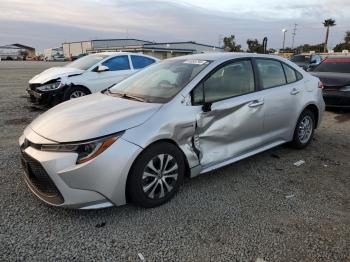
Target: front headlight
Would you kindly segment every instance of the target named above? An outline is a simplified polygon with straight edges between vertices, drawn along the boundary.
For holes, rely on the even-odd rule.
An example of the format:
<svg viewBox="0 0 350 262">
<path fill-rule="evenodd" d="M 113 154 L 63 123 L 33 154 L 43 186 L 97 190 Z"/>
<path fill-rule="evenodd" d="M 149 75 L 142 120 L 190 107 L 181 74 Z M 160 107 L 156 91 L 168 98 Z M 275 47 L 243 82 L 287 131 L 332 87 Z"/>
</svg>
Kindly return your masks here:
<svg viewBox="0 0 350 262">
<path fill-rule="evenodd" d="M 348 92 L 350 92 L 350 86 L 347 86 L 340 88 L 339 91 Z"/>
<path fill-rule="evenodd" d="M 55 82 L 48 84 L 38 87 L 37 86 L 37 90 L 45 92 L 46 91 L 50 91 L 58 89 L 62 86 L 62 83 L 60 82 Z"/>
<path fill-rule="evenodd" d="M 73 152 L 78 154 L 77 165 L 88 161 L 96 157 L 104 151 L 116 141 L 120 136 L 113 136 L 96 140 L 83 143 L 61 144 L 45 144 L 41 145 L 41 151 L 62 152 Z"/>
</svg>

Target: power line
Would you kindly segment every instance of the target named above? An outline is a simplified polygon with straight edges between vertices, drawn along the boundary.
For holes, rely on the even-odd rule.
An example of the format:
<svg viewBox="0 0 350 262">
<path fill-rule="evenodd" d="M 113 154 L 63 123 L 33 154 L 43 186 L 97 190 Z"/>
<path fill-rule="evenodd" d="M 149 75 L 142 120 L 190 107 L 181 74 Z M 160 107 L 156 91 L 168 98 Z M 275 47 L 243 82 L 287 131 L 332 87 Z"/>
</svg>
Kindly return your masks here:
<svg viewBox="0 0 350 262">
<path fill-rule="evenodd" d="M 291 46 L 292 50 L 294 46 L 295 37 L 297 29 L 297 25 L 299 24 L 294 23 L 294 26 L 292 34 L 292 48 Z"/>
</svg>

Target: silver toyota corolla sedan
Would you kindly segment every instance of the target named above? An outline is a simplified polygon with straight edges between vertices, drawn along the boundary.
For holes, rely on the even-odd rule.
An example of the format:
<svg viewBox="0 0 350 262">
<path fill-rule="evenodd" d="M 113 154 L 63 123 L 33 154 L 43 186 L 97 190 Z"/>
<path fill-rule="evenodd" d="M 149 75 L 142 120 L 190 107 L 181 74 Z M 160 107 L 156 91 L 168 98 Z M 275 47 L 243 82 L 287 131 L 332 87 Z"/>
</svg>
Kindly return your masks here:
<svg viewBox="0 0 350 262">
<path fill-rule="evenodd" d="M 299 149 L 309 145 L 315 129 L 320 123 L 325 107 L 322 95 L 322 83 L 317 79 L 287 60 L 276 56 L 240 53 L 213 53 L 187 56 L 170 59 L 151 66 L 119 83 L 103 93 L 99 93 L 65 102 L 51 109 L 34 120 L 25 130 L 19 141 L 26 182 L 31 191 L 39 198 L 50 205 L 86 209 L 123 205 L 129 201 L 143 207 L 155 207 L 171 199 L 178 190 L 185 176 L 192 177 L 218 168 L 287 142 Z"/>
</svg>

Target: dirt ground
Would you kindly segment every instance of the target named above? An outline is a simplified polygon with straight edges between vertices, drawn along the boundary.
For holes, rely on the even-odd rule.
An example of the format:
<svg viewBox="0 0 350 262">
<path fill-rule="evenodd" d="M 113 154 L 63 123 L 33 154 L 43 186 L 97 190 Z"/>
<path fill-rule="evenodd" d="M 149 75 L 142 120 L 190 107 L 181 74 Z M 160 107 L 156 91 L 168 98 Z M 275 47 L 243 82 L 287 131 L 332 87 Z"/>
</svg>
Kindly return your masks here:
<svg viewBox="0 0 350 262">
<path fill-rule="evenodd" d="M 17 142 L 26 125 L 43 111 L 27 102 L 25 91 L 29 78 L 49 67 L 62 65 L 62 63 L 1 61 L 0 66 L 0 206 L 0 261 L 40 261 L 65 260 L 84 261 L 97 260 L 120 261 L 140 261 L 139 252 L 149 261 L 255 261 L 259 258 L 269 261 L 350 261 L 350 112 L 327 111 L 320 127 L 316 132 L 312 143 L 305 150 L 294 150 L 284 145 L 207 174 L 185 182 L 177 196 L 167 204 L 153 209 L 142 209 L 129 205 L 94 211 L 71 210 L 50 207 L 37 200 L 20 181 L 22 173 Z M 306 163 L 298 167 L 292 164 L 303 159 Z"/>
</svg>

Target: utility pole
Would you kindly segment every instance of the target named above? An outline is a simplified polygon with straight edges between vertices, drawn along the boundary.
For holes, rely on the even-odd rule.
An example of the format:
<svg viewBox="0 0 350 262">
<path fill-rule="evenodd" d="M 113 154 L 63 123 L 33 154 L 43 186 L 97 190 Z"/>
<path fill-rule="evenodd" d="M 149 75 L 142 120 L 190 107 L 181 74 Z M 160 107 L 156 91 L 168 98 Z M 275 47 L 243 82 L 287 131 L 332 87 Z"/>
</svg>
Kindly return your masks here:
<svg viewBox="0 0 350 262">
<path fill-rule="evenodd" d="M 285 37 L 286 33 L 288 30 L 284 28 L 283 30 L 282 28 L 283 36 L 283 43 L 282 52 L 284 52 L 285 44 Z"/>
<path fill-rule="evenodd" d="M 294 23 L 294 26 L 292 34 L 292 51 L 294 47 L 294 45 L 295 37 L 297 29 L 297 25 L 298 24 Z"/>
<path fill-rule="evenodd" d="M 223 39 L 224 39 L 222 34 L 221 33 L 218 37 L 218 47 L 222 47 L 223 45 Z"/>
</svg>

